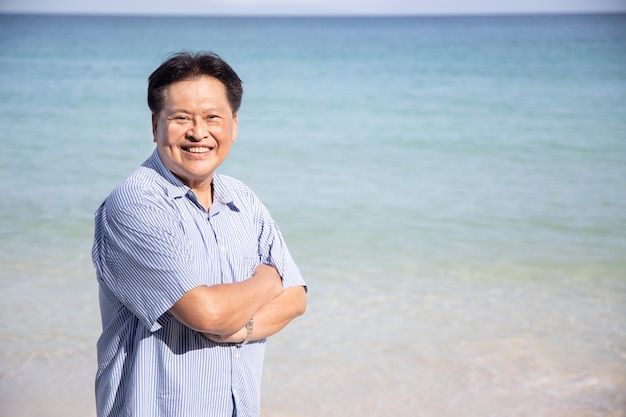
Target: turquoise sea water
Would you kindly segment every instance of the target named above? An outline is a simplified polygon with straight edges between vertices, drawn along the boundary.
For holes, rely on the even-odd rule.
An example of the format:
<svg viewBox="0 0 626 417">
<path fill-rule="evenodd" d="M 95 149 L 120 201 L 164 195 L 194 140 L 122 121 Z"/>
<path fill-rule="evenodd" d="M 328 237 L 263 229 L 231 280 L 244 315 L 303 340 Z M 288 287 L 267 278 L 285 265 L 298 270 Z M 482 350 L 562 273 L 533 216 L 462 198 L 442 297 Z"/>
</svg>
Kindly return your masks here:
<svg viewBox="0 0 626 417">
<path fill-rule="evenodd" d="M 309 284 L 309 312 L 269 342 L 262 397 L 264 416 L 626 416 L 626 15 L 412 18 L 181 18 L 0 16 L 0 281 L 0 415 L 93 416 L 93 380 L 99 323 L 96 283 L 90 259 L 93 211 L 110 190 L 146 158 L 152 150 L 150 116 L 145 100 L 146 77 L 170 51 L 213 50 L 230 62 L 245 82 L 238 141 L 221 171 L 246 181 L 269 206 Z"/>
</svg>

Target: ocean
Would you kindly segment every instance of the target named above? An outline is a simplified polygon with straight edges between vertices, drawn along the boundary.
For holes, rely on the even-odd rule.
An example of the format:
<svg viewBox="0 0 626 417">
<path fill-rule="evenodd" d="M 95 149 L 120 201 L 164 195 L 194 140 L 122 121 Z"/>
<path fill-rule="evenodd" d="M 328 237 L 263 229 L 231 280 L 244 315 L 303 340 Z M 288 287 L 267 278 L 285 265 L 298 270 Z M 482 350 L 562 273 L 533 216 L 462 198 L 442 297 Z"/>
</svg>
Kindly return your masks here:
<svg viewBox="0 0 626 417">
<path fill-rule="evenodd" d="M 161 17 L 0 15 L 0 285 L 0 416 L 89 417 L 95 415 L 93 388 L 100 323 L 95 276 L 90 257 L 94 211 L 111 190 L 148 157 L 153 148 L 146 90 L 148 76 L 172 51 L 212 50 L 228 61 L 243 79 L 245 90 L 237 141 L 221 171 L 248 183 L 270 209 L 309 285 L 308 312 L 268 341 L 262 392 L 262 417 L 384 417 L 388 416 L 461 417 L 622 417 L 626 416 L 626 15 L 473 16 L 469 17 Z"/>
</svg>

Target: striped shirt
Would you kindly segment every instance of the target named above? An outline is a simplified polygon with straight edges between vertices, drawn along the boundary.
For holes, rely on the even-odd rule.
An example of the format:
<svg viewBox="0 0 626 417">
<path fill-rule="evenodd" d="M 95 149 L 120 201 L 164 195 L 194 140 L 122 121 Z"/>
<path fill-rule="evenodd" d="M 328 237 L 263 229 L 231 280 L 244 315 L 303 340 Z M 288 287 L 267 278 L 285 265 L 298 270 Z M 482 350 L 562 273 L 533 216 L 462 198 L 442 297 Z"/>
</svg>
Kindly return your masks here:
<svg viewBox="0 0 626 417">
<path fill-rule="evenodd" d="M 260 412 L 260 386 L 265 340 L 240 345 L 215 343 L 177 321 L 168 311 L 186 292 L 198 286 L 237 282 L 249 278 L 260 263 L 275 266 L 283 279 L 284 288 L 305 284 L 276 224 L 265 207 L 247 186 L 233 178 L 217 174 L 213 178 L 214 196 L 213 203 L 208 213 L 199 203 L 194 193 L 165 168 L 155 150 L 151 157 L 126 180 L 110 194 L 95 213 L 95 235 L 92 255 L 97 274 L 103 330 L 97 344 L 98 364 L 96 379 L 96 402 L 98 417 L 129 416 L 224 417 L 258 416 Z"/>
</svg>

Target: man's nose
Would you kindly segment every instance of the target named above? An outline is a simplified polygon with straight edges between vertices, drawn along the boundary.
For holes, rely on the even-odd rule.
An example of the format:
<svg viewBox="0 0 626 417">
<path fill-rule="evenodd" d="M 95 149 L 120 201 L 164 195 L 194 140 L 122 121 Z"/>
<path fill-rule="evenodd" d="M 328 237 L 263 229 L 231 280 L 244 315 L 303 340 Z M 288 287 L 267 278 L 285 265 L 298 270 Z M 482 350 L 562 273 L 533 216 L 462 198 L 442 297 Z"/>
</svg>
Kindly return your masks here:
<svg viewBox="0 0 626 417">
<path fill-rule="evenodd" d="M 208 137 L 208 128 L 204 120 L 200 119 L 196 119 L 191 127 L 187 132 L 188 139 L 192 140 L 199 141 L 207 137 Z"/>
</svg>

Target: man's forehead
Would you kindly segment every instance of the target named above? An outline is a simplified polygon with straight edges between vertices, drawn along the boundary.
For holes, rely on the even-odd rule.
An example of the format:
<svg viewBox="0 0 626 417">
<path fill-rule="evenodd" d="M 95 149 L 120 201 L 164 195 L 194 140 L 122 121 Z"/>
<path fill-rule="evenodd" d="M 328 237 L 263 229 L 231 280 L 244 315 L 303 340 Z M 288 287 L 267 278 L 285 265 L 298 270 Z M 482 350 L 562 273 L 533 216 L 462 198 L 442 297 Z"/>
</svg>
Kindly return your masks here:
<svg viewBox="0 0 626 417">
<path fill-rule="evenodd" d="M 222 108 L 226 107 L 230 108 L 230 104 L 228 100 L 226 88 L 221 81 L 211 77 L 203 77 L 204 79 L 197 79 L 181 80 L 169 85 L 163 92 L 164 105 L 167 107 L 175 106 L 179 103 L 184 102 L 192 102 L 196 105 L 201 104 L 202 107 L 213 108 Z"/>
</svg>

